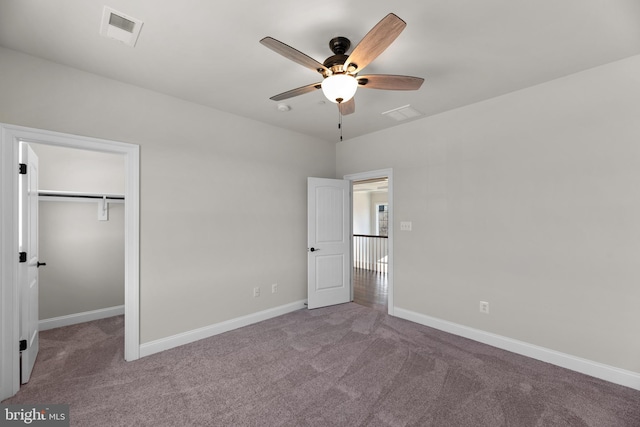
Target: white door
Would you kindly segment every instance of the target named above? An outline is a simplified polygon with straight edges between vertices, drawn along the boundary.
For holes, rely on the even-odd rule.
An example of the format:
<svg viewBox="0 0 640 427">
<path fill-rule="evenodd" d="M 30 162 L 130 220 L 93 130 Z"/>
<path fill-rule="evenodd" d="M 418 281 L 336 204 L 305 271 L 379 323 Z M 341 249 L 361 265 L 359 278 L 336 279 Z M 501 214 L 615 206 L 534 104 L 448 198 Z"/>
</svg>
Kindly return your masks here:
<svg viewBox="0 0 640 427">
<path fill-rule="evenodd" d="M 350 181 L 342 180 L 315 178 L 308 178 L 308 308 L 312 309 L 351 301 L 351 292 L 350 279 L 351 275 L 350 238 Z"/>
<path fill-rule="evenodd" d="M 20 263 L 19 272 L 20 294 L 20 342 L 26 342 L 26 349 L 22 350 L 21 361 L 21 383 L 26 383 L 29 379 L 38 353 L 39 345 L 38 336 L 39 332 L 38 325 L 39 320 L 38 303 L 38 269 L 39 265 L 38 254 L 38 158 L 30 147 L 25 143 L 20 143 L 20 163 L 27 165 L 26 174 L 20 174 L 20 240 L 19 244 L 21 253 L 26 253 L 26 261 Z"/>
</svg>

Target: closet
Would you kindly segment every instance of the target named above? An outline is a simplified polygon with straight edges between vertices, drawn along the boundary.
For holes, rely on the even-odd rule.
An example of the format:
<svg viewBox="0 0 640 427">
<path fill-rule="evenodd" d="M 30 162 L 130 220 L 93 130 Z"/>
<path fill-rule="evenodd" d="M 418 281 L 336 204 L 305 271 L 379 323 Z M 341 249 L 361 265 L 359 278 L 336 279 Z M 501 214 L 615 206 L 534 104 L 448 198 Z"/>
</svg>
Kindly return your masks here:
<svg viewBox="0 0 640 427">
<path fill-rule="evenodd" d="M 41 330 L 117 315 L 124 313 L 124 194 L 124 182 L 125 172 L 123 155 L 65 148 L 41 144 L 30 144 L 39 159 L 39 245 L 40 263 L 47 263 L 39 268 L 39 314 Z"/>
</svg>

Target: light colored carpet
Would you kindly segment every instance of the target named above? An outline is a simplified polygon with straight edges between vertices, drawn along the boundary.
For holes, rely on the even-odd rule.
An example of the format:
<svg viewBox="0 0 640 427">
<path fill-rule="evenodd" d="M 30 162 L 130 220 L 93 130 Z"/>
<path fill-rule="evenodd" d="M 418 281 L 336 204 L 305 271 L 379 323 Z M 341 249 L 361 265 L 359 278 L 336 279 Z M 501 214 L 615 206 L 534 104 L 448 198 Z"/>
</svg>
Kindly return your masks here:
<svg viewBox="0 0 640 427">
<path fill-rule="evenodd" d="M 131 362 L 123 361 L 123 317 L 117 317 L 41 332 L 41 348 L 32 379 L 17 395 L 2 403 L 66 403 L 71 405 L 71 423 L 75 426 L 471 426 L 594 426 L 640 426 L 640 392 L 583 375 L 389 316 L 375 310 L 352 303 L 318 310 L 302 310 Z"/>
</svg>

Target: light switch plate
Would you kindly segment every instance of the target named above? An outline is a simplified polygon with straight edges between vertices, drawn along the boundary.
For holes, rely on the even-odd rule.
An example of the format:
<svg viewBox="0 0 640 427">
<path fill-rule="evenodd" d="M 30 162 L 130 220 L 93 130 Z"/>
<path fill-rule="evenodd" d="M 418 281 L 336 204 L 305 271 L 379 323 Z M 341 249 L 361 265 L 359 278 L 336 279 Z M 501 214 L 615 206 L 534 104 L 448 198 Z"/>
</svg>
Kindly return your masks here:
<svg viewBox="0 0 640 427">
<path fill-rule="evenodd" d="M 412 222 L 410 221 L 402 221 L 400 224 L 400 230 L 403 231 L 411 231 L 412 229 Z"/>
</svg>

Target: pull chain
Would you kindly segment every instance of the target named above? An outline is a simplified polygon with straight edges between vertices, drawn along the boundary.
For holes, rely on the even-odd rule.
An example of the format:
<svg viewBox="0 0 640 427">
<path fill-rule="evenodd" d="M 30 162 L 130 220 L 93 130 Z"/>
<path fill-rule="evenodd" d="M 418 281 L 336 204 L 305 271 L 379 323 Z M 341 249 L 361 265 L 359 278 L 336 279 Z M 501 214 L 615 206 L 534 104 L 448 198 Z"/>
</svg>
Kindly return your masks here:
<svg viewBox="0 0 640 427">
<path fill-rule="evenodd" d="M 340 132 L 340 142 L 344 141 L 343 140 L 342 122 L 342 114 L 340 108 L 338 108 L 339 116 L 338 128 Z"/>
</svg>

